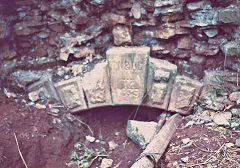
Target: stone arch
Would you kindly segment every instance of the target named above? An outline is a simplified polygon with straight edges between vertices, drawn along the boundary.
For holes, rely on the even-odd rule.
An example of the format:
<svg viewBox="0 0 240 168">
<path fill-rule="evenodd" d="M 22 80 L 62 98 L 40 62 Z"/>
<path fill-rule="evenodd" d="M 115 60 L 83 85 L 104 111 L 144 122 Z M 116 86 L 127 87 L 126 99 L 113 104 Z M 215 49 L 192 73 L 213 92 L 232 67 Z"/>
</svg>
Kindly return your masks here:
<svg viewBox="0 0 240 168">
<path fill-rule="evenodd" d="M 197 99 L 201 92 L 203 85 L 202 83 L 198 81 L 185 76 L 177 75 L 177 66 L 165 60 L 150 57 L 150 48 L 144 46 L 142 47 L 113 47 L 106 52 L 106 58 L 93 64 L 92 69 L 87 72 L 82 76 L 79 76 L 57 82 L 52 82 L 52 76 L 50 75 L 28 87 L 29 94 L 39 96 L 40 93 L 48 99 L 60 102 L 69 108 L 73 112 L 84 110 L 97 107 L 119 105 L 141 105 L 153 107 L 173 112 L 184 114 L 189 114 L 196 99 Z"/>
</svg>

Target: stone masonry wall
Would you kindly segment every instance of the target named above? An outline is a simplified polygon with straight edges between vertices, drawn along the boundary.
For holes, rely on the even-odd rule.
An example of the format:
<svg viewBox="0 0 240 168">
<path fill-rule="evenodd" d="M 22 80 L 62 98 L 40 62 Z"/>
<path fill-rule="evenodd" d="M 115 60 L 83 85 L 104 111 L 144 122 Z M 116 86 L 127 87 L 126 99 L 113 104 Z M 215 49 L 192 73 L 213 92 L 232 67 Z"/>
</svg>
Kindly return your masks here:
<svg viewBox="0 0 240 168">
<path fill-rule="evenodd" d="M 192 91 L 192 95 L 200 91 L 194 87 L 198 84 L 188 80 L 192 79 L 200 81 L 204 78 L 204 82 L 209 82 L 208 76 L 212 74 L 211 70 L 224 70 L 235 77 L 240 67 L 239 57 L 240 53 L 240 2 L 236 0 L 140 0 L 53 0 L 17 0 L 19 1 L 0 2 L 0 72 L 1 76 L 0 85 L 6 87 L 5 79 L 13 81 L 12 86 L 21 88 L 29 93 L 37 90 L 51 101 L 61 101 L 68 105 L 67 100 L 61 99 L 61 94 L 68 94 L 64 91 L 57 91 L 54 89 L 64 89 L 64 84 L 55 84 L 67 80 L 72 80 L 72 84 L 76 90 L 67 89 L 70 95 L 78 92 L 77 97 L 78 101 L 70 105 L 76 107 L 81 103 L 83 108 L 94 107 L 95 100 L 102 105 L 106 104 L 95 93 L 101 93 L 101 85 L 94 94 L 86 76 L 93 76 L 95 71 L 104 76 L 105 71 L 108 71 L 107 66 L 112 64 L 104 63 L 106 59 L 116 60 L 105 53 L 115 47 L 139 47 L 146 46 L 150 47 L 150 54 L 147 78 L 143 76 L 137 76 L 141 82 L 137 85 L 144 90 L 142 94 L 148 93 L 147 104 L 163 109 L 170 108 L 173 112 L 180 108 L 184 110 L 185 106 L 177 108 L 170 100 L 175 98 L 170 96 L 175 93 L 178 88 L 171 85 L 186 86 L 183 90 Z M 111 102 L 116 100 L 119 104 L 117 96 L 111 100 L 110 94 L 114 94 L 115 90 L 111 90 L 106 101 Z M 82 87 L 74 83 L 80 78 L 86 84 Z M 80 97 L 91 97 L 87 105 Z M 99 79 L 103 76 L 95 75 L 94 79 Z M 154 69 L 158 64 L 162 64 L 159 68 Z M 189 99 L 196 99 L 190 95 Z M 164 68 L 163 64 L 170 65 Z M 96 67 L 102 68 L 96 71 Z M 40 95 L 36 93 L 35 98 Z M 111 77 L 112 82 L 116 81 Z M 101 83 L 109 82 L 105 80 Z"/>
</svg>

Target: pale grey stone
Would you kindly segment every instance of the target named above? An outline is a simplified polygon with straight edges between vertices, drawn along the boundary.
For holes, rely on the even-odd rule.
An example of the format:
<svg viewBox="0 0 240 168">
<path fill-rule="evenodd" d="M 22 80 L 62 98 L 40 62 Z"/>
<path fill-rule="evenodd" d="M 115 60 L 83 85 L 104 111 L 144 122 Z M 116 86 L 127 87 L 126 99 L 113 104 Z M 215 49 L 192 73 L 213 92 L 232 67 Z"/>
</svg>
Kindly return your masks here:
<svg viewBox="0 0 240 168">
<path fill-rule="evenodd" d="M 141 17 L 141 5 L 137 2 L 135 3 L 134 3 L 131 9 L 131 11 L 135 19 L 140 19 Z"/>
<path fill-rule="evenodd" d="M 169 111 L 178 112 L 184 114 L 189 114 L 193 107 L 195 102 L 199 96 L 201 92 L 203 85 L 204 84 L 200 82 L 184 76 L 177 76 L 174 83 L 170 101 L 168 109 Z"/>
<path fill-rule="evenodd" d="M 129 28 L 126 26 L 118 25 L 114 27 L 113 30 L 114 44 L 116 45 L 129 44 L 133 41 L 132 40 Z"/>
<path fill-rule="evenodd" d="M 206 29 L 208 30 L 204 30 L 204 32 L 207 36 L 211 38 L 216 36 L 218 33 L 218 29 Z"/>
<path fill-rule="evenodd" d="M 101 163 L 100 168 L 111 168 L 113 164 L 113 160 L 112 159 L 108 159 L 104 158 Z"/>
<path fill-rule="evenodd" d="M 240 83 L 238 79 L 238 74 L 235 72 L 226 71 L 220 70 L 205 70 L 204 73 L 204 88 L 203 93 L 205 93 L 209 91 L 210 90 L 216 90 L 216 89 L 222 92 L 223 94 L 225 91 L 226 90 L 232 90 L 236 89 L 237 85 L 239 85 L 240 85 Z M 222 88 L 220 85 L 220 84 L 223 86 Z M 238 84 L 237 83 L 238 80 Z"/>
<path fill-rule="evenodd" d="M 158 7 L 169 6 L 179 4 L 179 0 L 156 0 L 154 4 L 154 7 Z"/>
<path fill-rule="evenodd" d="M 25 89 L 27 85 L 28 85 L 37 81 L 42 77 L 44 73 L 47 73 L 43 71 L 33 71 L 29 70 L 27 71 L 23 70 L 19 70 L 17 71 L 12 73 L 11 76 L 16 83 L 21 87 Z"/>
<path fill-rule="evenodd" d="M 187 156 L 183 157 L 182 156 L 181 161 L 182 161 L 186 163 L 189 161 L 189 157 Z"/>
<path fill-rule="evenodd" d="M 233 5 L 231 5 L 227 7 L 219 10 L 219 15 L 218 13 L 219 21 L 220 21 L 224 23 L 227 23 L 240 24 L 240 19 L 239 21 L 240 15 L 240 7 L 236 5 L 237 6 Z"/>
<path fill-rule="evenodd" d="M 34 92 L 30 92 L 28 95 L 29 99 L 30 100 L 34 102 L 38 100 L 39 100 L 39 93 L 36 91 L 32 91 Z"/>
<path fill-rule="evenodd" d="M 38 109 L 46 109 L 46 105 L 41 104 L 37 103 L 36 103 L 35 107 Z"/>
<path fill-rule="evenodd" d="M 235 144 L 236 147 L 240 147 L 240 139 L 236 139 Z"/>
<path fill-rule="evenodd" d="M 188 2 L 186 6 L 188 10 L 193 11 L 202 9 L 206 9 L 207 5 L 210 5 L 210 1 L 206 0 L 201 0 L 203 1 L 198 1 L 189 3 Z"/>
<path fill-rule="evenodd" d="M 148 143 L 149 145 L 150 141 L 153 137 L 156 131 L 157 125 L 157 123 L 155 122 L 147 122 L 141 121 L 129 120 L 127 124 L 127 136 L 138 145 L 143 149 L 145 149 Z"/>
<path fill-rule="evenodd" d="M 111 105 L 112 104 L 111 97 L 109 81 L 107 66 L 107 62 L 99 62 L 101 63 L 97 63 L 91 71 L 84 74 L 84 76 L 82 80 L 82 86 L 85 93 L 89 108 Z"/>
<path fill-rule="evenodd" d="M 223 53 L 227 56 L 239 56 L 240 54 L 240 44 L 235 41 L 231 41 L 226 43 L 220 47 Z"/>
<path fill-rule="evenodd" d="M 87 106 L 84 97 L 84 95 L 81 82 L 83 80 L 79 77 L 77 77 L 64 81 L 59 82 L 55 84 L 55 86 L 59 96 L 60 96 L 62 103 L 69 108 L 72 112 L 76 112 L 80 110 L 87 109 Z"/>
<path fill-rule="evenodd" d="M 230 94 L 229 97 L 230 100 L 235 102 L 239 100 L 240 98 L 240 92 L 234 92 Z"/>
<path fill-rule="evenodd" d="M 147 63 L 150 52 L 150 47 L 115 47 L 108 50 L 106 54 L 108 62 L 109 72 L 112 94 L 113 104 L 133 104 L 137 105 L 141 104 L 144 97 L 145 92 L 146 88 L 147 70 Z"/>
<path fill-rule="evenodd" d="M 194 26 L 202 26 L 217 25 L 218 23 L 218 11 L 214 9 L 213 9 L 209 6 L 207 9 L 203 10 L 199 10 L 195 12 L 193 12 L 190 14 L 193 20 L 190 21 L 190 24 Z"/>
<path fill-rule="evenodd" d="M 167 110 L 171 93 L 171 88 L 177 72 L 177 66 L 165 60 L 162 60 L 150 57 L 149 60 L 149 66 L 147 88 L 147 99 L 146 104 L 152 107 L 155 107 Z"/>
<path fill-rule="evenodd" d="M 113 141 L 109 141 L 108 143 L 109 147 L 110 152 L 111 151 L 117 148 L 115 147 L 118 147 L 118 144 L 117 144 L 112 140 Z"/>
<path fill-rule="evenodd" d="M 95 138 L 91 136 L 85 136 L 86 140 L 92 143 L 95 141 Z"/>
<path fill-rule="evenodd" d="M 218 125 L 226 125 L 230 126 L 230 123 L 227 121 L 229 120 L 233 117 L 232 116 L 231 112 L 222 112 L 215 114 L 213 117 L 213 121 Z"/>
</svg>

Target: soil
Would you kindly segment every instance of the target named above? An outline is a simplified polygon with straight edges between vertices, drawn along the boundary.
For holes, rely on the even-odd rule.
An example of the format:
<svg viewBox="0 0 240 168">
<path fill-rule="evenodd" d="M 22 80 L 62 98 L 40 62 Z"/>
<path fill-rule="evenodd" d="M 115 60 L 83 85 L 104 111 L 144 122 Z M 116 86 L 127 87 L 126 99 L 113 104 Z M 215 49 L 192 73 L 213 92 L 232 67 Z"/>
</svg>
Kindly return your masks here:
<svg viewBox="0 0 240 168">
<path fill-rule="evenodd" d="M 74 144 L 79 143 L 91 150 L 104 149 L 108 159 L 113 159 L 113 164 L 123 168 L 130 167 L 142 151 L 131 140 L 127 140 L 126 133 L 126 126 L 127 120 L 132 118 L 137 106 L 123 106 L 98 108 L 76 114 L 71 116 L 66 109 L 61 108 L 58 116 L 54 116 L 49 109 L 38 109 L 32 106 L 27 106 L 25 101 L 27 97 L 8 98 L 1 94 L 0 99 L 0 168 L 23 168 L 25 167 L 20 156 L 20 151 L 29 168 L 62 168 L 67 167 L 66 164 L 70 162 L 70 158 L 74 148 Z M 240 149 L 234 147 L 228 148 L 224 145 L 229 142 L 235 143 L 236 138 L 239 136 L 239 132 L 227 131 L 223 132 L 219 131 L 215 131 L 213 127 L 202 125 L 196 125 L 185 127 L 186 123 L 190 120 L 187 116 L 174 135 L 165 153 L 159 163 L 159 167 L 168 168 L 178 165 L 174 167 L 207 167 L 216 165 L 219 167 L 240 167 Z M 156 120 L 161 111 L 150 108 L 140 107 L 136 120 L 151 121 Z M 101 141 L 92 143 L 85 139 L 87 135 L 92 136 Z M 107 143 L 113 141 L 118 145 L 114 150 L 110 151 Z M 92 168 L 99 167 L 101 162 L 96 159 L 92 164 Z M 184 145 L 181 141 L 185 138 L 190 138 L 190 142 Z M 186 164 L 180 159 L 186 156 L 190 158 Z M 20 150 L 17 147 L 16 140 L 18 141 Z M 13 138 L 15 132 L 17 139 Z"/>
</svg>

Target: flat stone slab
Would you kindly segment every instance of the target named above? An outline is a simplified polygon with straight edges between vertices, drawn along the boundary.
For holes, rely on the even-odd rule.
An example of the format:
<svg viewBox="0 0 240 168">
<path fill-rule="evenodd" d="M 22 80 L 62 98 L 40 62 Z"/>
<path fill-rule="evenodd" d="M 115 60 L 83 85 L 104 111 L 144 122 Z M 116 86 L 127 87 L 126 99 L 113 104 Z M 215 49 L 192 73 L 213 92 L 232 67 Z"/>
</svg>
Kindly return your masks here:
<svg viewBox="0 0 240 168">
<path fill-rule="evenodd" d="M 177 66 L 165 60 L 162 60 L 150 57 L 149 60 L 149 69 L 147 87 L 147 93 L 148 97 L 146 102 L 145 104 L 149 106 L 167 110 L 171 93 L 173 81 L 174 81 L 177 71 Z"/>
<path fill-rule="evenodd" d="M 81 82 L 83 78 L 77 77 L 71 79 L 59 82 L 55 84 L 56 89 L 60 97 L 63 104 L 69 108 L 72 112 L 76 112 L 82 110 L 87 109 L 87 105 L 84 98 L 84 95 Z"/>
<path fill-rule="evenodd" d="M 174 83 L 170 101 L 168 109 L 169 111 L 176 112 L 183 114 L 189 114 L 192 109 L 194 105 L 194 103 L 199 96 L 201 92 L 203 85 L 204 84 L 196 80 L 194 80 L 185 76 L 176 76 L 175 82 Z"/>
<path fill-rule="evenodd" d="M 107 63 L 105 60 L 105 62 L 97 63 L 94 67 L 94 69 L 84 75 L 84 77 L 82 81 L 82 86 L 85 93 L 89 109 L 90 108 L 102 106 L 112 105 L 112 103 L 110 89 L 108 74 Z"/>
<path fill-rule="evenodd" d="M 147 68 L 147 64 L 150 51 L 150 47 L 116 47 L 109 49 L 106 53 L 108 64 L 109 70 L 109 74 L 111 86 L 113 104 L 127 104 L 137 105 L 141 104 L 146 90 Z"/>
<path fill-rule="evenodd" d="M 156 131 L 157 127 L 158 124 L 155 122 L 147 122 L 141 121 L 129 120 L 127 124 L 127 130 L 126 128 L 127 135 L 128 137 L 143 149 L 145 149 L 147 145 L 153 137 Z"/>
</svg>

